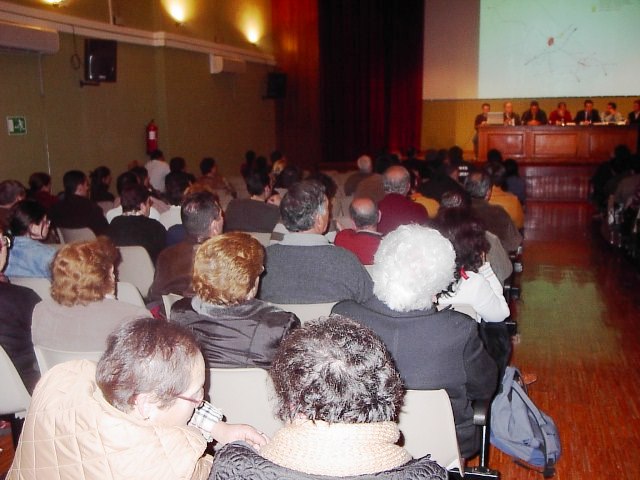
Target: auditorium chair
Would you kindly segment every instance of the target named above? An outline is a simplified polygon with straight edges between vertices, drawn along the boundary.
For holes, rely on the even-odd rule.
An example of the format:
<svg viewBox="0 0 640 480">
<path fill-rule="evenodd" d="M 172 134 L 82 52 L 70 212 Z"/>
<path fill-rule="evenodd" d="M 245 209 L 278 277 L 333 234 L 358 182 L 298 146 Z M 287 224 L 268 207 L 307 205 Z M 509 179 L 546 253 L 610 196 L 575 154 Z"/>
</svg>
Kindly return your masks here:
<svg viewBox="0 0 640 480">
<path fill-rule="evenodd" d="M 9 279 L 12 284 L 21 286 L 26 287 L 32 290 L 43 300 L 51 300 L 51 293 L 50 295 L 51 284 L 50 280 L 46 278 L 30 277 L 23 277 L 13 276 L 9 278 Z"/>
<path fill-rule="evenodd" d="M 118 267 L 118 280 L 131 283 L 138 289 L 142 297 L 145 298 L 154 279 L 155 269 L 147 251 L 142 246 L 122 246 L 118 248 L 121 254 L 122 260 Z"/>
<path fill-rule="evenodd" d="M 275 306 L 285 311 L 293 313 L 298 317 L 301 323 L 304 323 L 322 317 L 330 316 L 333 306 L 338 302 L 330 302 L 328 303 L 304 304 L 283 304 L 271 303 L 271 305 Z"/>
<path fill-rule="evenodd" d="M 59 236 L 62 243 L 69 243 L 83 241 L 90 241 L 96 239 L 95 233 L 89 228 L 85 227 L 86 228 L 58 228 L 57 231 Z"/>
<path fill-rule="evenodd" d="M 73 360 L 91 360 L 95 362 L 99 360 L 103 353 L 102 351 L 92 351 L 82 352 L 59 350 L 34 344 L 34 350 L 40 372 L 43 375 L 49 370 L 58 364 Z"/>
<path fill-rule="evenodd" d="M 20 376 L 11 360 L 3 348 L 0 345 L 0 383 L 2 386 L 2 393 L 0 396 L 0 418 L 5 419 L 11 423 L 14 447 L 15 449 L 22 426 L 22 421 L 30 404 L 31 398 Z"/>
</svg>

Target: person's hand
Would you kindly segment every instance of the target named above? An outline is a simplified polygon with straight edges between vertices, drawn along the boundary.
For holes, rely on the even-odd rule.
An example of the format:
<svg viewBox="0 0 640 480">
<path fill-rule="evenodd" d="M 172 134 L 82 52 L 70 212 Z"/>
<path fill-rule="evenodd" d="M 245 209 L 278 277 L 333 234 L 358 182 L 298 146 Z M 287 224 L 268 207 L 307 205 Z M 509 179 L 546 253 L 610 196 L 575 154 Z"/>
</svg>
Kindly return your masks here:
<svg viewBox="0 0 640 480">
<path fill-rule="evenodd" d="M 214 439 L 219 443 L 224 445 L 225 444 L 234 441 L 243 441 L 249 444 L 257 450 L 268 442 L 269 438 L 263 433 L 258 431 L 252 426 L 244 424 L 230 424 L 221 421 L 216 423 L 212 429 L 211 433 Z"/>
</svg>

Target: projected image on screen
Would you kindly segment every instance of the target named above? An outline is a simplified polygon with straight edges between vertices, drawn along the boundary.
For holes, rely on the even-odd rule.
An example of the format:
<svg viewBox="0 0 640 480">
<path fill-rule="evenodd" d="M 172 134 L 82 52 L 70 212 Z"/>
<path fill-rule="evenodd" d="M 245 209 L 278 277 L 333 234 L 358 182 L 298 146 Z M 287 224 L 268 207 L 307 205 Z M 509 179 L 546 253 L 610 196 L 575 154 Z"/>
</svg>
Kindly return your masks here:
<svg viewBox="0 0 640 480">
<path fill-rule="evenodd" d="M 479 53 L 478 94 L 480 98 L 580 97 L 616 95 L 637 95 L 640 64 L 637 47 L 640 42 L 640 0 L 481 0 Z"/>
</svg>

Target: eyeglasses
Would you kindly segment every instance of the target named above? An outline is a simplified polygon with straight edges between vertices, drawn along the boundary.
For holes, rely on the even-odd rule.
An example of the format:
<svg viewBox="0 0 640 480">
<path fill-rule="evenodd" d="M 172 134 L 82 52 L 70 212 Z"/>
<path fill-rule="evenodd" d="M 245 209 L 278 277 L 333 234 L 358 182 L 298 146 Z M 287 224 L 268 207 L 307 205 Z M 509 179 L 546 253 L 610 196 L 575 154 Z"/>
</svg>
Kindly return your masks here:
<svg viewBox="0 0 640 480">
<path fill-rule="evenodd" d="M 5 246 L 7 249 L 11 249 L 13 244 L 13 238 L 11 235 L 7 234 L 0 234 L 0 239 L 1 245 Z"/>
<path fill-rule="evenodd" d="M 201 408 L 204 404 L 204 391 L 205 390 L 201 389 L 202 394 L 202 398 L 198 399 L 180 395 L 176 395 L 176 398 L 182 399 L 183 400 L 188 401 L 194 404 L 196 409 Z"/>
</svg>

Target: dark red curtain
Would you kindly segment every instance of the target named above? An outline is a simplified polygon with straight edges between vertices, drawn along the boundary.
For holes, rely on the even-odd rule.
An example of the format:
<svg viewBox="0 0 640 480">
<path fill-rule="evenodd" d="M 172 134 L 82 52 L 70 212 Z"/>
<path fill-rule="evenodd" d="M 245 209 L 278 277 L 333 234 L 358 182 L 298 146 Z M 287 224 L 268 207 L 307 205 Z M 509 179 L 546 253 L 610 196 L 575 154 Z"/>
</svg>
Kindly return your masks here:
<svg viewBox="0 0 640 480">
<path fill-rule="evenodd" d="M 424 0 L 320 0 L 318 4 L 319 16 L 321 121 L 323 157 L 324 162 L 352 162 L 362 153 L 374 154 L 384 148 L 403 149 L 410 146 L 419 147 L 420 138 L 422 95 L 422 55 L 424 10 Z"/>
</svg>

